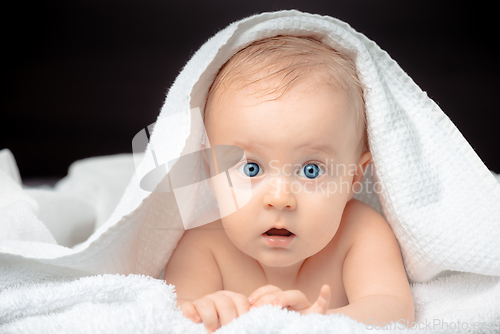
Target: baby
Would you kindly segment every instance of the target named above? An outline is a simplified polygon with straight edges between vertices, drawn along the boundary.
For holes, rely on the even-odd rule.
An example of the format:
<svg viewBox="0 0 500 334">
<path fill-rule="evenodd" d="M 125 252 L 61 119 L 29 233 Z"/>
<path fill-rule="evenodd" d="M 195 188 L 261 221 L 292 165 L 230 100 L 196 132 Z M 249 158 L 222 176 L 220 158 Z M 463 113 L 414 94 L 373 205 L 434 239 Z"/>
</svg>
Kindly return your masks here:
<svg viewBox="0 0 500 334">
<path fill-rule="evenodd" d="M 363 85 L 359 80 L 354 62 L 348 57 L 312 38 L 281 35 L 254 42 L 237 53 L 221 67 L 208 93 L 205 109 L 205 127 L 211 145 L 234 145 L 243 148 L 246 159 L 238 163 L 231 171 L 233 179 L 250 180 L 252 195 L 248 203 L 220 220 L 185 232 L 167 265 L 164 280 L 176 286 L 178 304 L 186 317 L 196 322 L 203 322 L 209 332 L 254 308 L 269 303 L 305 314 L 313 312 L 322 314 L 341 313 L 362 322 L 413 321 L 414 313 L 412 296 L 397 241 L 386 221 L 375 209 L 353 198 L 362 180 L 371 157 L 367 142 L 364 108 Z M 218 190 L 212 184 L 212 190 L 220 204 Z M 207 163 L 207 173 L 211 172 Z"/>
</svg>

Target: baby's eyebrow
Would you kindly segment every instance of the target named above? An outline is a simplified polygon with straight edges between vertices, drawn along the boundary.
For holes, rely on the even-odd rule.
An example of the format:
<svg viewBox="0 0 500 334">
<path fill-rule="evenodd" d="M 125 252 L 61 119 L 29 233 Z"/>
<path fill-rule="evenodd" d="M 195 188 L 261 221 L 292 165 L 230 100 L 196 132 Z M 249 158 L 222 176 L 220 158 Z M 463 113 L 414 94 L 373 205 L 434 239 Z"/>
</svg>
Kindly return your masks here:
<svg viewBox="0 0 500 334">
<path fill-rule="evenodd" d="M 297 150 L 301 150 L 316 151 L 324 153 L 331 157 L 336 156 L 336 152 L 332 145 L 326 144 L 314 144 L 309 143 L 296 147 L 293 151 Z M 259 152 L 265 151 L 268 147 L 267 145 L 263 145 L 256 143 L 247 143 L 235 142 L 234 145 L 241 147 L 244 151 L 255 152 Z"/>
<path fill-rule="evenodd" d="M 329 156 L 335 156 L 336 152 L 332 146 L 327 144 L 305 144 L 297 148 L 297 150 L 301 150 L 318 151 L 322 152 L 328 155 Z"/>
<path fill-rule="evenodd" d="M 241 148 L 245 151 L 263 151 L 268 147 L 265 145 L 263 145 L 255 143 L 246 143 L 236 142 L 232 145 L 235 145 Z"/>
</svg>

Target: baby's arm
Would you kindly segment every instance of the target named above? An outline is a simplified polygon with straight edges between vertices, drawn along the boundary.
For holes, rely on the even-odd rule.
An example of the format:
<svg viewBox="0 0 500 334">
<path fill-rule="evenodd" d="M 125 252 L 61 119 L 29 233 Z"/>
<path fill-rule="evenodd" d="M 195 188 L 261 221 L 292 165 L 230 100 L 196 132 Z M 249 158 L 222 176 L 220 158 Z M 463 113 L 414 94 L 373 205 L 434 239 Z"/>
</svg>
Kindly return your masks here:
<svg viewBox="0 0 500 334">
<path fill-rule="evenodd" d="M 191 230 L 187 230 L 184 234 L 173 253 L 166 267 L 164 278 L 168 283 L 175 285 L 178 300 L 188 300 L 193 301 L 205 295 L 222 289 L 222 280 L 215 260 L 203 237 L 209 238 L 213 232 L 207 230 L 203 231 Z"/>
<path fill-rule="evenodd" d="M 392 231 L 383 217 L 372 208 L 361 203 L 348 212 L 350 224 L 345 236 L 352 240 L 352 244 L 346 256 L 343 266 L 343 281 L 347 296 L 350 304 L 344 307 L 328 311 L 328 313 L 342 313 L 361 322 L 396 322 L 402 319 L 406 322 L 414 322 L 414 307 L 412 295 L 403 264 L 399 246 Z"/>
<path fill-rule="evenodd" d="M 183 312 L 185 316 L 196 322 L 202 321 L 210 332 L 219 328 L 219 321 L 223 326 L 234 318 L 248 311 L 250 305 L 246 296 L 232 292 L 222 290 L 223 286 L 219 269 L 215 259 L 208 245 L 207 240 L 213 239 L 218 232 L 199 228 L 186 231 L 176 248 L 166 268 L 164 278 L 168 284 L 175 284 L 177 296 L 177 303 Z"/>
</svg>

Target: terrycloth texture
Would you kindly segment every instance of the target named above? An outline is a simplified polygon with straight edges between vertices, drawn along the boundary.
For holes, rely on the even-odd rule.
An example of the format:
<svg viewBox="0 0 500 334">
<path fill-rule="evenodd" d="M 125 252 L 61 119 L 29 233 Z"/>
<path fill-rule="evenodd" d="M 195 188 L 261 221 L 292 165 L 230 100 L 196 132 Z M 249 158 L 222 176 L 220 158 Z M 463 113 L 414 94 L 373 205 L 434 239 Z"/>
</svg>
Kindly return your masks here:
<svg viewBox="0 0 500 334">
<path fill-rule="evenodd" d="M 3 281 L 0 290 L 0 333 L 6 333 L 117 333 L 206 333 L 203 325 L 194 323 L 182 316 L 181 311 L 175 309 L 174 287 L 149 277 L 132 275 L 128 276 L 108 275 L 79 278 L 76 273 L 66 272 L 64 276 L 57 275 L 54 270 L 46 273 L 42 280 L 31 281 L 32 268 L 15 265 L 0 266 L 0 277 L 10 277 L 11 281 Z M 500 292 L 499 278 L 470 274 L 460 274 L 426 283 L 417 283 L 412 288 L 416 304 L 416 318 L 411 333 L 434 333 L 442 329 L 447 333 L 463 333 L 468 328 L 470 333 L 498 333 L 500 329 L 500 301 L 497 297 Z M 338 315 L 325 316 L 314 314 L 305 316 L 267 305 L 253 310 L 222 327 L 217 333 L 253 333 L 257 334 L 272 333 L 372 333 L 374 328 L 385 328 L 382 333 L 408 333 L 400 323 L 389 324 L 375 323 L 361 324 L 349 318 Z"/>
<path fill-rule="evenodd" d="M 285 34 L 313 36 L 334 47 L 355 55 L 360 78 L 369 89 L 366 93 L 369 144 L 373 155 L 374 181 L 379 182 L 381 191 L 378 198 L 372 189 L 366 189 L 358 197 L 375 207 L 379 205 L 400 243 L 408 275 L 414 283 L 429 280 L 445 271 L 461 271 L 487 275 L 500 275 L 500 186 L 453 124 L 432 100 L 428 98 L 388 55 L 373 42 L 344 23 L 330 17 L 301 13 L 294 10 L 256 15 L 234 23 L 219 32 L 200 48 L 186 65 L 170 89 L 157 123 L 168 119 L 167 127 L 154 130 L 148 147 L 120 201 L 111 215 L 87 241 L 72 249 L 56 244 L 54 238 L 37 217 L 37 204 L 15 181 L 0 171 L 0 263 L 13 263 L 17 266 L 37 263 L 32 272 L 33 279 L 46 268 L 57 268 L 59 273 L 73 270 L 82 274 L 142 274 L 158 278 L 184 230 L 183 222 L 194 218 L 216 206 L 215 200 L 203 184 L 190 187 L 191 201 L 176 203 L 179 192 L 151 193 L 140 188 L 141 179 L 157 166 L 199 149 L 202 138 L 198 123 L 191 117 L 193 108 L 203 109 L 208 88 L 220 66 L 236 52 L 256 39 Z M 199 180 L 203 172 L 199 162 L 185 173 Z M 483 315 L 483 309 L 470 309 L 478 317 Z M 286 316 L 280 316 L 279 321 L 288 324 Z M 153 158 L 152 147 L 158 154 Z"/>
</svg>

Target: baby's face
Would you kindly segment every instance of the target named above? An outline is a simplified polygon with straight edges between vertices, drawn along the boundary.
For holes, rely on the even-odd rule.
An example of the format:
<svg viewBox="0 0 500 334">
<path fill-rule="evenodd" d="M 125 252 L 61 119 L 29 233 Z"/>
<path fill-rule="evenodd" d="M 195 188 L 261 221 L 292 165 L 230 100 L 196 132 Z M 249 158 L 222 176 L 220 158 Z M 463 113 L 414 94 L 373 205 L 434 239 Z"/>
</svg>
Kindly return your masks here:
<svg viewBox="0 0 500 334">
<path fill-rule="evenodd" d="M 345 205 L 352 195 L 353 167 L 358 163 L 357 148 L 361 135 L 355 125 L 355 114 L 345 92 L 325 84 L 306 81 L 295 84 L 278 100 L 263 102 L 275 96 L 256 97 L 252 88 L 228 92 L 219 100 L 213 103 L 206 126 L 211 145 L 235 145 L 244 149 L 246 160 L 237 164 L 230 173 L 233 180 L 250 180 L 252 195 L 248 203 L 233 213 L 223 218 L 222 223 L 229 238 L 240 250 L 267 266 L 289 266 L 317 253 L 329 243 L 337 231 Z M 214 189 L 220 205 L 220 191 Z M 232 184 L 238 188 L 237 181 Z"/>
</svg>

